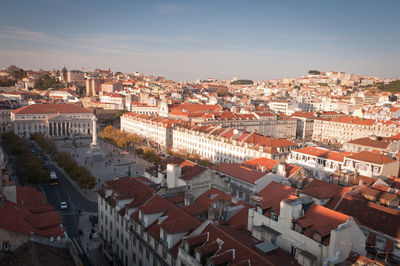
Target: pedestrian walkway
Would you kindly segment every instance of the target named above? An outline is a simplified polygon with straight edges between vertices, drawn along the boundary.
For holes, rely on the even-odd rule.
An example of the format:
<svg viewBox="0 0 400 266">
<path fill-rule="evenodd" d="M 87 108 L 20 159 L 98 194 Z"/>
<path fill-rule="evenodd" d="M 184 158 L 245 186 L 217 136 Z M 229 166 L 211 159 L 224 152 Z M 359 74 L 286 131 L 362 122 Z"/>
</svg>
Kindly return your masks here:
<svg viewBox="0 0 400 266">
<path fill-rule="evenodd" d="M 83 233 L 80 237 L 81 244 L 84 251 L 90 262 L 94 265 L 105 266 L 109 265 L 103 254 L 101 250 L 101 238 L 97 236 L 97 224 L 93 226 L 89 219 L 89 215 L 97 215 L 97 213 L 82 212 L 79 219 L 79 230 Z"/>
</svg>

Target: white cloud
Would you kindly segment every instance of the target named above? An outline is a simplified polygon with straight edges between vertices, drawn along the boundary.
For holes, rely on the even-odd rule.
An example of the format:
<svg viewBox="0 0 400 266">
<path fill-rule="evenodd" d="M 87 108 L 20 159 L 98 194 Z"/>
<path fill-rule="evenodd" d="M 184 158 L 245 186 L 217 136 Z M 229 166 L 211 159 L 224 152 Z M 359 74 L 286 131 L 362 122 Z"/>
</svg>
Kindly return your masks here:
<svg viewBox="0 0 400 266">
<path fill-rule="evenodd" d="M 59 43 L 61 40 L 52 36 L 40 32 L 36 32 L 28 30 L 24 28 L 9 26 L 0 26 L 0 38 L 4 38 L 11 39 L 26 41 L 32 41 L 46 43 Z"/>
</svg>

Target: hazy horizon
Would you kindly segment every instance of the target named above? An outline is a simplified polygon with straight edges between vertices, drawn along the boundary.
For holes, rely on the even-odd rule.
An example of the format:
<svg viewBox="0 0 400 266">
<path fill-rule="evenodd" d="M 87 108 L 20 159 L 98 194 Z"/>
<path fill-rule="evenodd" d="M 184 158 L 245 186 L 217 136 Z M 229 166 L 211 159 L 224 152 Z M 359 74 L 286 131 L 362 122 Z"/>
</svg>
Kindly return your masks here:
<svg viewBox="0 0 400 266">
<path fill-rule="evenodd" d="M 204 79 L 210 77 L 221 79 L 231 79 L 235 76 L 242 79 L 262 80 L 300 77 L 312 69 L 327 71 L 332 70 L 371 76 L 394 78 L 399 77 L 400 50 L 398 46 L 400 35 L 399 1 L 287 1 L 282 2 L 256 1 L 245 3 L 238 1 L 165 1 L 161 2 L 149 1 L 143 2 L 121 1 L 117 3 L 108 1 L 67 1 L 57 0 L 15 1 L 5 0 L 0 11 L 0 68 L 13 64 L 28 69 L 60 69 L 65 66 L 69 69 L 90 69 L 99 68 L 131 73 L 137 71 L 150 75 L 157 75 L 178 81 Z"/>
</svg>

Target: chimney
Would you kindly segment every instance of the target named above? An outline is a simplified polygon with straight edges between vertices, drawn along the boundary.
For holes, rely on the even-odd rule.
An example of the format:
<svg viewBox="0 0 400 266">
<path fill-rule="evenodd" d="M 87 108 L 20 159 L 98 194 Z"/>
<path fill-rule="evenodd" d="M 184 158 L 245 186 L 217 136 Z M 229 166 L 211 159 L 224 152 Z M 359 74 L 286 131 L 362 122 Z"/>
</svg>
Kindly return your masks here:
<svg viewBox="0 0 400 266">
<path fill-rule="evenodd" d="M 277 174 L 283 177 L 287 177 L 286 176 L 285 164 L 281 163 L 279 163 L 277 167 Z"/>
<path fill-rule="evenodd" d="M 170 164 L 167 165 L 167 184 L 169 188 L 177 187 L 178 179 L 181 175 L 181 168 L 179 165 L 170 163 Z"/>
<path fill-rule="evenodd" d="M 263 172 L 263 174 L 266 170 L 266 166 L 262 166 L 261 168 L 261 172 Z"/>
</svg>

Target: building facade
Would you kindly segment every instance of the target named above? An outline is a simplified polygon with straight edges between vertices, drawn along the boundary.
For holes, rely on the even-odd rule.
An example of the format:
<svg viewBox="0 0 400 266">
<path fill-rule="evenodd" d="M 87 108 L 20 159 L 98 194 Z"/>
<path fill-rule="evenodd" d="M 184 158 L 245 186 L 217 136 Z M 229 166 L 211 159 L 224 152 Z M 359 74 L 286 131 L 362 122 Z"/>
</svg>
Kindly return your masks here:
<svg viewBox="0 0 400 266">
<path fill-rule="evenodd" d="M 77 105 L 71 104 L 33 104 L 11 111 L 11 122 L 14 133 L 25 138 L 29 138 L 32 133 L 41 133 L 49 137 L 63 137 L 77 135 L 91 136 L 92 132 L 92 118 L 94 115 L 89 111 Z"/>
<path fill-rule="evenodd" d="M 343 116 L 335 118 L 316 119 L 314 122 L 313 134 L 312 139 L 318 141 L 342 144 L 357 138 L 366 137 L 373 135 L 388 137 L 398 134 L 400 127 L 400 120 L 377 121 L 372 119 L 363 119 L 356 117 Z"/>
<path fill-rule="evenodd" d="M 77 70 L 72 70 L 67 72 L 67 82 L 70 83 L 83 84 L 85 83 L 85 79 L 84 72 Z"/>
</svg>

